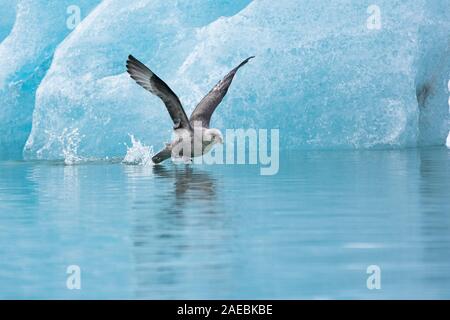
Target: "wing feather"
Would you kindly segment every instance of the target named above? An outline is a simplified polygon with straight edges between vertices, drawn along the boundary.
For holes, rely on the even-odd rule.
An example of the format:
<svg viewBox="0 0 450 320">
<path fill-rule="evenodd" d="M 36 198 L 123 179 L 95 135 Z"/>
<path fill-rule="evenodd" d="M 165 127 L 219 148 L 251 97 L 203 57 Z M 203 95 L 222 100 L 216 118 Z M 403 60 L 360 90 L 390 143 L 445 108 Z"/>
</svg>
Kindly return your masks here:
<svg viewBox="0 0 450 320">
<path fill-rule="evenodd" d="M 238 66 L 233 69 L 220 81 L 216 85 L 199 103 L 194 110 L 191 115 L 190 120 L 191 126 L 196 122 L 201 122 L 203 127 L 208 128 L 210 123 L 211 116 L 217 107 L 221 102 L 226 94 L 238 69 L 247 63 L 251 59 L 255 56 L 251 56 L 243 61 Z"/>
<path fill-rule="evenodd" d="M 131 55 L 129 55 L 126 66 L 131 78 L 135 80 L 138 84 L 153 94 L 159 97 L 164 103 L 174 124 L 174 129 L 183 128 L 191 129 L 190 123 L 179 99 L 166 83 L 162 80 L 141 62 Z"/>
</svg>

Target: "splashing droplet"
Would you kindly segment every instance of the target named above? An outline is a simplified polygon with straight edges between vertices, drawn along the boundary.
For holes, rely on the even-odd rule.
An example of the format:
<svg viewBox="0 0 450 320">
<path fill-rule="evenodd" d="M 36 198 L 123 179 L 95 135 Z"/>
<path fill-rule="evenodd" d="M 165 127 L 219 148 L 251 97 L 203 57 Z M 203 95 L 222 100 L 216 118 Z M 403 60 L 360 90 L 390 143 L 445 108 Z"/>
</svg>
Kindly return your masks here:
<svg viewBox="0 0 450 320">
<path fill-rule="evenodd" d="M 146 146 L 143 144 L 132 135 L 130 135 L 132 145 L 127 147 L 127 153 L 125 157 L 122 162 L 128 165 L 144 165 L 142 166 L 150 165 L 154 165 L 151 159 L 154 153 L 152 146 Z"/>
</svg>

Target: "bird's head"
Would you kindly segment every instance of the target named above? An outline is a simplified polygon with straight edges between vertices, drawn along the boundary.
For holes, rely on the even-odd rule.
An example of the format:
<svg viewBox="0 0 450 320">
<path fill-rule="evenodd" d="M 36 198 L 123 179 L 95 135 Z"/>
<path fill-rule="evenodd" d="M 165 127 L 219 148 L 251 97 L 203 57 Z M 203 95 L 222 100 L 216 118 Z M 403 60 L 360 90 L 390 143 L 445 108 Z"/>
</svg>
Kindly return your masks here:
<svg viewBox="0 0 450 320">
<path fill-rule="evenodd" d="M 220 130 L 213 128 L 206 130 L 206 136 L 210 142 L 211 141 L 213 144 L 220 143 L 218 144 L 223 144 L 223 137 L 220 131 Z"/>
</svg>

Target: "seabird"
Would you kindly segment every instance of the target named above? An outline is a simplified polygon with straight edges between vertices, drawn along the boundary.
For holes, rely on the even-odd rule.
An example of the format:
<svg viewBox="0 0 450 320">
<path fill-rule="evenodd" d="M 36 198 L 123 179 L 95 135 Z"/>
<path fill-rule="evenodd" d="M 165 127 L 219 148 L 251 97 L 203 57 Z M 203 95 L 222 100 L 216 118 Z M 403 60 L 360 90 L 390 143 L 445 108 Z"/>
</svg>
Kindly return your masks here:
<svg viewBox="0 0 450 320">
<path fill-rule="evenodd" d="M 173 128 L 175 132 L 175 138 L 171 143 L 166 143 L 166 147 L 152 157 L 152 161 L 156 164 L 172 157 L 190 159 L 204 154 L 211 150 L 212 146 L 217 143 L 223 143 L 223 138 L 220 130 L 213 128 L 209 128 L 211 116 L 226 94 L 231 83 L 238 69 L 247 63 L 253 56 L 246 59 L 233 69 L 220 81 L 213 88 L 197 105 L 189 118 L 187 116 L 177 95 L 171 90 L 169 86 L 147 67 L 141 62 L 131 55 L 129 55 L 126 65 L 127 71 L 134 80 L 142 87 L 160 98 L 164 103 L 168 111 L 173 122 Z"/>
</svg>

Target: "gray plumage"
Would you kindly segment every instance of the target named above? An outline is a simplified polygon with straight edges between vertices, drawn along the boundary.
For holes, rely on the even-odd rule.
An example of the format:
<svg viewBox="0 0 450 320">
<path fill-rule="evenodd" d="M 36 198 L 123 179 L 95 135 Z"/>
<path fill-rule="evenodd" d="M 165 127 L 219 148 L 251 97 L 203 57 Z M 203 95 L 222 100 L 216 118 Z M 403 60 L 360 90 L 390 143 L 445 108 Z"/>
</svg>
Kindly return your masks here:
<svg viewBox="0 0 450 320">
<path fill-rule="evenodd" d="M 192 113 L 189 119 L 186 114 L 179 99 L 166 83 L 162 80 L 147 67 L 142 63 L 131 55 L 129 55 L 126 66 L 129 74 L 139 85 L 159 97 L 164 103 L 174 123 L 173 130 L 186 129 L 192 133 L 194 123 L 199 122 L 203 128 L 208 129 L 210 124 L 211 117 L 217 107 L 221 102 L 226 94 L 238 69 L 247 63 L 253 56 L 246 59 L 233 69 L 220 81 L 214 87 L 198 104 Z M 165 148 L 156 154 L 152 159 L 153 163 L 159 163 L 171 157 L 173 145 L 167 144 Z"/>
<path fill-rule="evenodd" d="M 172 149 L 167 146 L 165 148 L 160 151 L 155 155 L 152 158 L 152 162 L 156 164 L 160 163 L 170 158 L 172 153 Z"/>
<path fill-rule="evenodd" d="M 130 75 L 139 85 L 159 97 L 164 103 L 174 123 L 174 129 L 182 128 L 191 129 L 189 121 L 178 97 L 170 88 L 167 84 L 142 63 L 131 55 L 129 55 L 126 66 L 127 67 L 127 71 Z"/>
<path fill-rule="evenodd" d="M 233 69 L 220 81 L 216 85 L 199 103 L 194 110 L 191 115 L 190 120 L 191 124 L 195 121 L 201 121 L 203 127 L 209 128 L 211 116 L 217 107 L 221 102 L 226 94 L 238 69 L 247 63 L 251 59 L 255 56 L 251 56 L 240 63 L 237 67 Z"/>
</svg>

